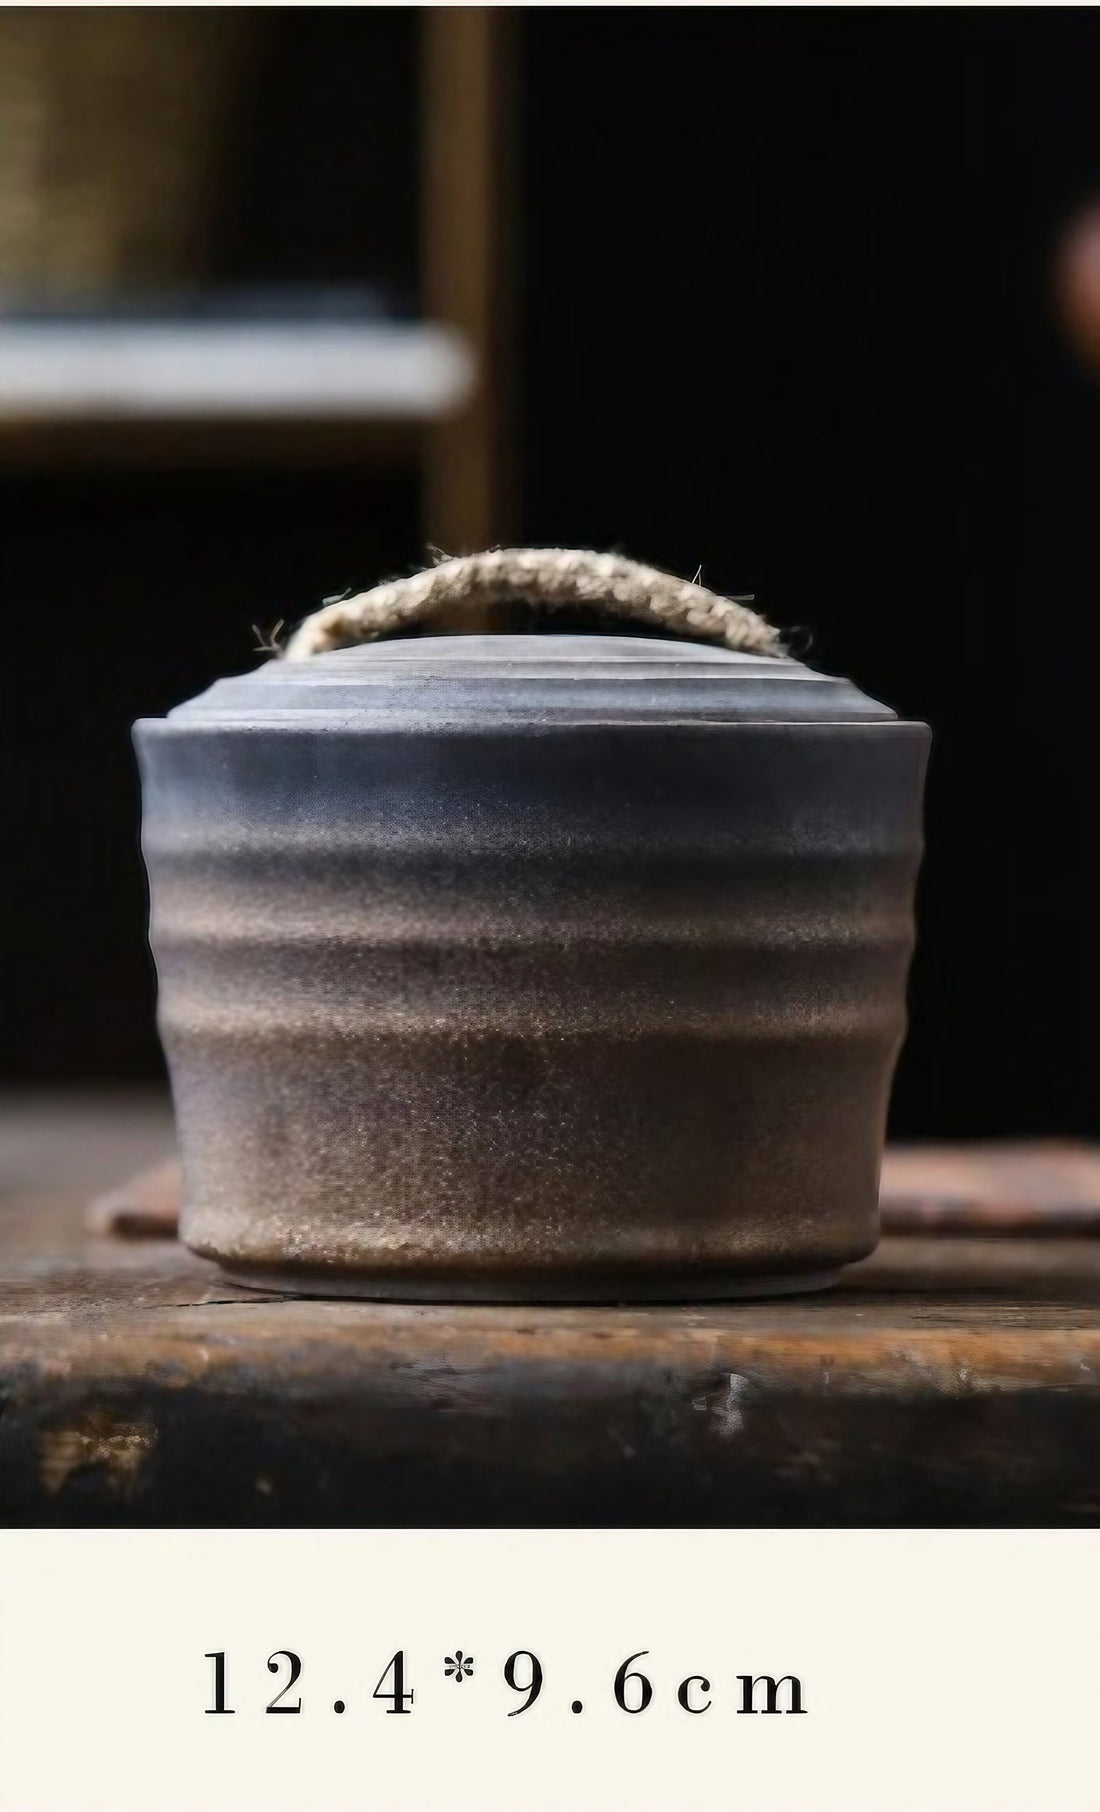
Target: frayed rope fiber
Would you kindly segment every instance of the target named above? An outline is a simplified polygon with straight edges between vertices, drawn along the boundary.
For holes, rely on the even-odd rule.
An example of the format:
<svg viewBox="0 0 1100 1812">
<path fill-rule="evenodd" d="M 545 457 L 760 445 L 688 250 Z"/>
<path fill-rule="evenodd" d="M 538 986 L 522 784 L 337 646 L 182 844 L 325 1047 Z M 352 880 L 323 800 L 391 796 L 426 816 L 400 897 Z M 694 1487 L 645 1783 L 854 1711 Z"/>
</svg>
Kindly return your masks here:
<svg viewBox="0 0 1100 1812">
<path fill-rule="evenodd" d="M 776 656 L 785 654 L 779 631 L 742 603 L 719 596 L 698 585 L 615 554 L 563 549 L 497 549 L 443 561 L 420 572 L 324 606 L 302 623 L 285 648 L 285 658 L 297 661 L 418 626 L 445 612 L 522 601 L 553 609 L 582 606 L 672 632 L 720 644 L 733 651 Z"/>
</svg>

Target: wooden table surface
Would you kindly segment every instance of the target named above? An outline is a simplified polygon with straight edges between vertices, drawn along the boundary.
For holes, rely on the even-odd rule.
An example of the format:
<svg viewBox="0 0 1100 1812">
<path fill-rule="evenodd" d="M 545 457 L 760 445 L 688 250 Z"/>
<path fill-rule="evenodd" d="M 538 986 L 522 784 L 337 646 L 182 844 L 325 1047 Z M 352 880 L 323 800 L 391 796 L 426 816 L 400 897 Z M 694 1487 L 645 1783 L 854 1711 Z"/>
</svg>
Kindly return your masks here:
<svg viewBox="0 0 1100 1812">
<path fill-rule="evenodd" d="M 727 1305 L 584 1308 L 410 1306 L 281 1298 L 235 1288 L 169 1237 L 132 1241 L 89 1230 L 88 1199 L 171 1150 L 171 1121 L 160 1099 L 0 1099 L 0 1522 L 20 1524 L 440 1525 L 1091 1524 L 1100 1521 L 1100 1239 L 1095 1235 L 890 1237 L 835 1290 L 814 1297 Z M 1065 1174 L 1075 1211 L 1100 1197 L 1100 1156 L 1081 1150 L 1000 1156 L 1003 1176 Z M 896 1173 L 915 1193 L 947 1158 L 898 1159 Z"/>
</svg>

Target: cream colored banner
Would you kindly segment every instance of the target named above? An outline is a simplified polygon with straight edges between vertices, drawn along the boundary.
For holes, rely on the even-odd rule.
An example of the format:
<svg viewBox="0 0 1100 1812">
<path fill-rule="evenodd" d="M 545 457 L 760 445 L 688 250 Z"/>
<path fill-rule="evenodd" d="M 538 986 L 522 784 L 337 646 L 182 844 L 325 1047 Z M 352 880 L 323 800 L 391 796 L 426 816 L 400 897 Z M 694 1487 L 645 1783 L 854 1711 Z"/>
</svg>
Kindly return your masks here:
<svg viewBox="0 0 1100 1812">
<path fill-rule="evenodd" d="M 1068 1532 L 47 1532 L 0 1532 L 0 1812 L 544 1812 L 733 1812 L 1094 1812 L 1100 1805 L 1098 1746 L 1100 1535 Z"/>
</svg>

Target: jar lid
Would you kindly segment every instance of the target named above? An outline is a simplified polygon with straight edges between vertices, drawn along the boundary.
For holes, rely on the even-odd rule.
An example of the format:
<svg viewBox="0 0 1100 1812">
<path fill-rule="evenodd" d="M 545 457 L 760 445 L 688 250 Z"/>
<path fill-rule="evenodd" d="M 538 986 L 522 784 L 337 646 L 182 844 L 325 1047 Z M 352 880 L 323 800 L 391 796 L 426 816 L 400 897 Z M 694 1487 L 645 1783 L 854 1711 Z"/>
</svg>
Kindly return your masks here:
<svg viewBox="0 0 1100 1812">
<path fill-rule="evenodd" d="M 250 674 L 218 682 L 201 697 L 169 714 L 180 725 L 236 724 L 343 729 L 400 729 L 410 727 L 664 723 L 873 723 L 896 720 L 894 712 L 866 697 L 851 682 L 815 672 L 787 654 L 779 631 L 744 603 L 615 554 L 559 549 L 496 549 L 447 561 L 360 594 L 333 599 L 300 626 L 281 657 Z M 515 602 L 594 618 L 595 633 L 553 634 L 475 633 L 484 620 Z M 474 633 L 432 633 L 465 619 Z M 631 633 L 600 633 L 610 621 L 628 624 Z"/>
<path fill-rule="evenodd" d="M 229 725 L 345 730 L 463 726 L 647 723 L 872 723 L 896 721 L 896 713 L 862 694 L 851 682 L 814 671 L 790 656 L 743 653 L 719 646 L 640 635 L 472 633 L 417 636 L 331 650 L 302 659 L 273 659 L 254 672 L 218 681 L 196 699 L 169 712 L 169 721 L 180 726 Z"/>
</svg>

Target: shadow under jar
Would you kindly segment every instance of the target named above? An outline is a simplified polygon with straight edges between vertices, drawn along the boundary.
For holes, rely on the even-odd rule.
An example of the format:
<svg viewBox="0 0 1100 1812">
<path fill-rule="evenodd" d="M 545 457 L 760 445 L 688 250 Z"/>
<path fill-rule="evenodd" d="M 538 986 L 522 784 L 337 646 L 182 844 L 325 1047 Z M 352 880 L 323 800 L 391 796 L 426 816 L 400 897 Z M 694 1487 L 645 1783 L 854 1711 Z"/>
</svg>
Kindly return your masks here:
<svg viewBox="0 0 1100 1812">
<path fill-rule="evenodd" d="M 162 1034 L 170 1067 L 187 1182 L 182 1237 L 240 1282 L 301 1292 L 415 1299 L 546 1300 L 705 1299 L 817 1287 L 874 1247 L 887 1097 L 903 1030 L 928 731 L 794 660 L 647 636 L 462 634 L 385 641 L 269 664 L 137 728 Z"/>
</svg>

